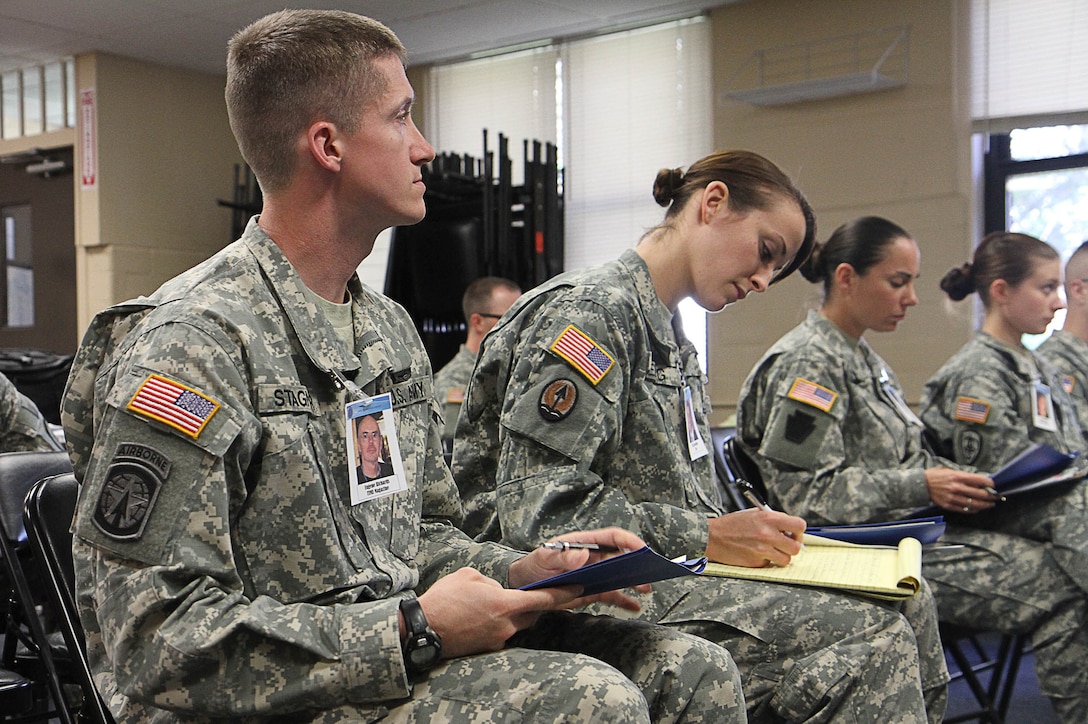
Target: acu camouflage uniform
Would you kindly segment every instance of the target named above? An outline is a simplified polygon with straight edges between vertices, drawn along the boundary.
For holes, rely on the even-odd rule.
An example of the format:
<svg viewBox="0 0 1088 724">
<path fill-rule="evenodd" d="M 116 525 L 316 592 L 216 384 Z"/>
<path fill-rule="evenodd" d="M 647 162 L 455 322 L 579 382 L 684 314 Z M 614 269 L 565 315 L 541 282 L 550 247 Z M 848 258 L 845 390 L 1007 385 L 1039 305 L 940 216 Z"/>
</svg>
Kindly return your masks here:
<svg viewBox="0 0 1088 724">
<path fill-rule="evenodd" d="M 1059 371 L 1061 385 L 1073 401 L 1082 435 L 1088 442 L 1088 344 L 1077 336 L 1063 330 L 1056 330 L 1037 349 L 1037 354 Z"/>
<path fill-rule="evenodd" d="M 462 344 L 456 355 L 434 375 L 434 382 L 436 397 L 441 405 L 444 420 L 443 439 L 453 441 L 458 417 L 469 381 L 472 375 L 477 355 Z"/>
<path fill-rule="evenodd" d="M 21 393 L 7 376 L 0 374 L 0 453 L 32 451 L 58 451 L 63 449 L 50 432 L 46 422 L 36 404 L 26 396 Z"/>
<path fill-rule="evenodd" d="M 891 370 L 864 340 L 855 340 L 814 310 L 803 323 L 780 339 L 757 363 L 742 388 L 737 419 L 739 441 L 758 465 L 772 503 L 815 524 L 846 524 L 896 519 L 930 503 L 923 471 L 933 467 L 970 469 L 934 455 L 925 445 L 922 424 L 903 403 L 902 389 Z M 963 549 L 925 551 L 922 571 L 932 587 L 942 621 L 975 628 L 979 625 L 1009 633 L 1030 633 L 1035 647 L 1036 666 L 1043 691 L 1050 697 L 1065 722 L 1088 722 L 1088 634 L 1083 625 L 1088 608 L 1088 600 L 1050 546 L 990 524 L 990 515 L 947 515 L 948 528 L 942 542 L 965 544 Z M 1016 515 L 1023 514 L 1019 503 L 1007 503 Z"/>
<path fill-rule="evenodd" d="M 709 444 L 705 382 L 694 349 L 657 295 L 645 263 L 630 249 L 618 261 L 562 276 L 523 296 L 486 338 L 458 425 L 454 453 L 454 473 L 466 507 L 466 530 L 482 540 L 500 540 L 518 547 L 532 546 L 560 531 L 617 524 L 637 532 L 650 546 L 668 556 L 702 555 L 708 544 L 708 518 L 727 513 L 716 484 L 710 454 L 693 461 L 689 459 L 682 393 L 689 385 L 700 436 Z M 899 612 L 873 602 L 823 590 L 736 580 L 686 578 L 656 583 L 640 614 L 644 619 L 698 634 L 727 648 L 742 671 L 750 719 L 762 721 L 926 721 L 915 637 Z M 934 690 L 934 720 L 941 719 L 946 679 L 932 603 L 913 602 L 933 668 L 926 683 Z M 582 342 L 582 355 L 563 344 Z"/>
<path fill-rule="evenodd" d="M 454 484 L 438 448 L 439 419 L 427 357 L 405 310 L 353 280 L 349 282 L 355 342 L 352 349 L 337 336 L 282 253 L 253 221 L 240 241 L 155 292 L 98 314 L 76 358 L 62 414 L 75 467 L 82 484 L 74 527 L 78 602 L 96 682 L 119 722 L 290 721 L 479 721 L 507 720 L 648 721 L 646 701 L 660 720 L 716 721 L 721 708 L 737 707 L 739 680 L 730 676 L 728 657 L 700 639 L 616 619 L 563 612 L 547 615 L 517 640 L 520 644 L 588 654 L 515 648 L 442 662 L 424 676 L 408 677 L 398 635 L 398 603 L 455 569 L 468 565 L 504 582 L 508 565 L 522 554 L 493 544 L 478 545 L 452 525 L 462 513 Z M 364 394 L 390 393 L 408 490 L 385 498 L 349 505 L 344 405 Z M 150 401 L 147 384 L 169 392 L 151 415 L 132 408 Z M 614 663 L 630 680 L 592 655 Z"/>
</svg>

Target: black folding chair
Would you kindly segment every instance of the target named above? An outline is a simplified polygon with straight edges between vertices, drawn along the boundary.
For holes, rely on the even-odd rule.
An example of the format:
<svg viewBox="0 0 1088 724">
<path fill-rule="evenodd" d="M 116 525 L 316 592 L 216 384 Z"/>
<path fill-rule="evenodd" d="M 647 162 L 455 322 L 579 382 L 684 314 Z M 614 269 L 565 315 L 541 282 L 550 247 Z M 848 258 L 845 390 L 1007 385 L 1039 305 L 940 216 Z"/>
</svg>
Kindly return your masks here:
<svg viewBox="0 0 1088 724">
<path fill-rule="evenodd" d="M 37 690 L 46 689 L 52 704 L 51 711 L 43 713 L 69 724 L 74 718 L 67 702 L 61 672 L 67 672 L 68 654 L 59 636 L 49 636 L 38 607 L 47 604 L 39 569 L 30 549 L 23 521 L 23 505 L 27 492 L 41 478 L 72 470 L 69 458 L 65 452 L 16 452 L 0 454 L 0 557 L 3 561 L 5 601 L 4 641 L 0 667 L 31 680 Z M 45 718 L 36 705 L 24 719 L 8 719 L 25 721 Z"/>
<path fill-rule="evenodd" d="M 99 724 L 110 724 L 114 721 L 96 688 L 87 658 L 85 637 L 76 608 L 71 526 L 78 494 L 78 486 L 73 473 L 66 473 L 41 480 L 33 486 L 25 501 L 24 518 L 29 541 L 36 557 L 42 564 L 45 586 L 54 614 L 70 655 L 72 679 L 80 686 L 83 693 L 82 705 L 79 711 L 79 721 L 90 721 Z"/>
</svg>

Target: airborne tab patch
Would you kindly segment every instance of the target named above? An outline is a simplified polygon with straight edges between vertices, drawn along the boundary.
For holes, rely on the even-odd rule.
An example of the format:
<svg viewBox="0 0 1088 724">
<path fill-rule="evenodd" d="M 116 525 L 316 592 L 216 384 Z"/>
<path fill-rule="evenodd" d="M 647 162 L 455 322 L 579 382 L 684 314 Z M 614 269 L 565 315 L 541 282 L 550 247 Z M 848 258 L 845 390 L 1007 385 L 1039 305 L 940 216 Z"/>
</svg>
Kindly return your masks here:
<svg viewBox="0 0 1088 724">
<path fill-rule="evenodd" d="M 196 440 L 203 429 L 219 408 L 220 404 L 192 388 L 157 374 L 150 374 L 137 391 L 127 406 L 128 410 L 167 425 Z"/>
<path fill-rule="evenodd" d="M 555 341 L 549 349 L 565 360 L 593 384 L 597 385 L 614 364 L 614 359 L 599 345 L 574 325 L 568 325 Z"/>
<path fill-rule="evenodd" d="M 816 383 L 799 377 L 795 379 L 786 397 L 811 406 L 828 413 L 837 399 L 838 393 Z"/>
<path fill-rule="evenodd" d="M 990 410 L 990 406 L 987 402 L 972 398 L 960 396 L 956 401 L 954 417 L 957 420 L 982 424 L 986 422 Z"/>
</svg>

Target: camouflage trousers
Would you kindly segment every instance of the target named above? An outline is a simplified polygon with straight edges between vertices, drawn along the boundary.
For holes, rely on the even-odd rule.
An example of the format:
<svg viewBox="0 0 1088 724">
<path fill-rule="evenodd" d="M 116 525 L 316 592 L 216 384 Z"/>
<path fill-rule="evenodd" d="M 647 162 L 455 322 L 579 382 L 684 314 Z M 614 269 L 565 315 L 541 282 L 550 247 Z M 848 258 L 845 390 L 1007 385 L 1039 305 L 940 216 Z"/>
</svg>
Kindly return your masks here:
<svg viewBox="0 0 1088 724">
<path fill-rule="evenodd" d="M 644 599 L 643 616 L 719 644 L 729 651 L 741 674 L 750 722 L 940 722 L 945 709 L 948 677 L 938 633 L 935 610 L 928 588 L 901 613 L 899 606 L 819 589 L 730 579 L 686 578 L 654 583 L 654 592 Z M 924 649 L 925 666 L 919 666 L 919 648 Z"/>
<path fill-rule="evenodd" d="M 643 622 L 563 612 L 543 615 L 537 625 L 516 635 L 506 650 L 446 661 L 415 681 L 411 700 L 391 705 L 383 722 L 596 722 L 728 723 L 746 721 L 739 675 L 727 653 L 703 640 Z M 345 712 L 345 707 L 312 720 L 322 722 L 361 720 Z"/>
<path fill-rule="evenodd" d="M 1083 591 L 1084 579 L 1074 580 L 1059 559 L 1063 552 L 1052 545 L 992 531 L 949 525 L 942 542 L 964 544 L 963 549 L 925 551 L 922 570 L 932 586 L 941 621 L 963 626 L 1030 635 L 1040 687 L 1053 704 L 1062 722 L 1088 722 L 1088 595 Z"/>
</svg>

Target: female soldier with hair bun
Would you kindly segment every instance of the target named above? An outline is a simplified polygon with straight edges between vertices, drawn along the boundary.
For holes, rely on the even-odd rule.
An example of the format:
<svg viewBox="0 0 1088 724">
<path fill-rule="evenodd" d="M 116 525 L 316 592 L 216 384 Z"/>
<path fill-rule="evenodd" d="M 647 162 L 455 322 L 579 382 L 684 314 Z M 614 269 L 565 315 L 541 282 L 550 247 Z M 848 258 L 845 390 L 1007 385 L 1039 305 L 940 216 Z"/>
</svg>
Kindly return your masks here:
<svg viewBox="0 0 1088 724">
<path fill-rule="evenodd" d="M 825 287 L 822 307 L 777 342 L 755 366 L 742 388 L 737 423 L 741 446 L 758 463 L 771 503 L 814 524 L 850 524 L 898 519 L 931 501 L 951 513 L 943 542 L 961 544 L 963 548 L 926 550 L 922 571 L 933 590 L 941 621 L 973 627 L 980 621 L 1000 632 L 1031 634 L 1041 687 L 1065 722 L 1088 722 L 1088 633 L 1082 624 L 1088 614 L 1088 598 L 1071 569 L 1055 558 L 1050 545 L 986 523 L 995 500 L 986 491 L 992 480 L 933 452 L 927 446 L 922 423 L 907 405 L 895 374 L 861 336 L 867 331 L 893 332 L 917 299 L 914 289 L 920 262 L 918 245 L 902 227 L 880 217 L 864 217 L 840 226 L 824 244 L 818 244 L 800 273 Z"/>
<path fill-rule="evenodd" d="M 676 308 L 686 296 L 711 312 L 765 289 L 794 271 L 807 256 L 816 230 L 810 205 L 781 170 L 756 153 L 729 151 L 706 156 L 687 169 L 660 170 L 653 187 L 654 200 L 667 209 L 664 219 L 616 261 L 562 275 L 523 295 L 484 341 L 456 430 L 453 469 L 466 509 L 464 529 L 481 540 L 497 540 L 518 548 L 533 548 L 552 534 L 588 524 L 626 526 L 665 556 L 706 555 L 717 561 L 750 566 L 785 565 L 798 550 L 805 521 L 779 512 L 752 510 L 728 513 L 716 483 L 710 451 L 707 386 L 693 346 L 684 335 Z M 823 590 L 740 580 L 684 578 L 655 583 L 640 617 L 717 642 L 731 653 L 741 672 L 751 721 L 926 721 L 940 721 L 947 678 L 931 598 L 925 595 L 908 605 L 917 607 L 917 635 L 894 607 Z M 924 647 L 923 673 L 919 674 L 919 649 Z M 921 683 L 932 706 L 927 713 Z"/>
<path fill-rule="evenodd" d="M 996 232 L 987 235 L 977 248 L 973 261 L 948 271 L 940 286 L 954 302 L 978 292 L 986 311 L 981 331 L 949 360 L 926 384 L 921 406 L 922 417 L 940 453 L 959 462 L 992 472 L 1034 443 L 1045 443 L 1062 452 L 1082 451 L 1084 444 L 1073 402 L 1063 388 L 1058 371 L 1021 343 L 1022 335 L 1043 333 L 1057 311 L 1066 307 L 1059 294 L 1061 278 L 1060 256 L 1052 247 L 1033 237 L 1020 233 Z"/>
</svg>

